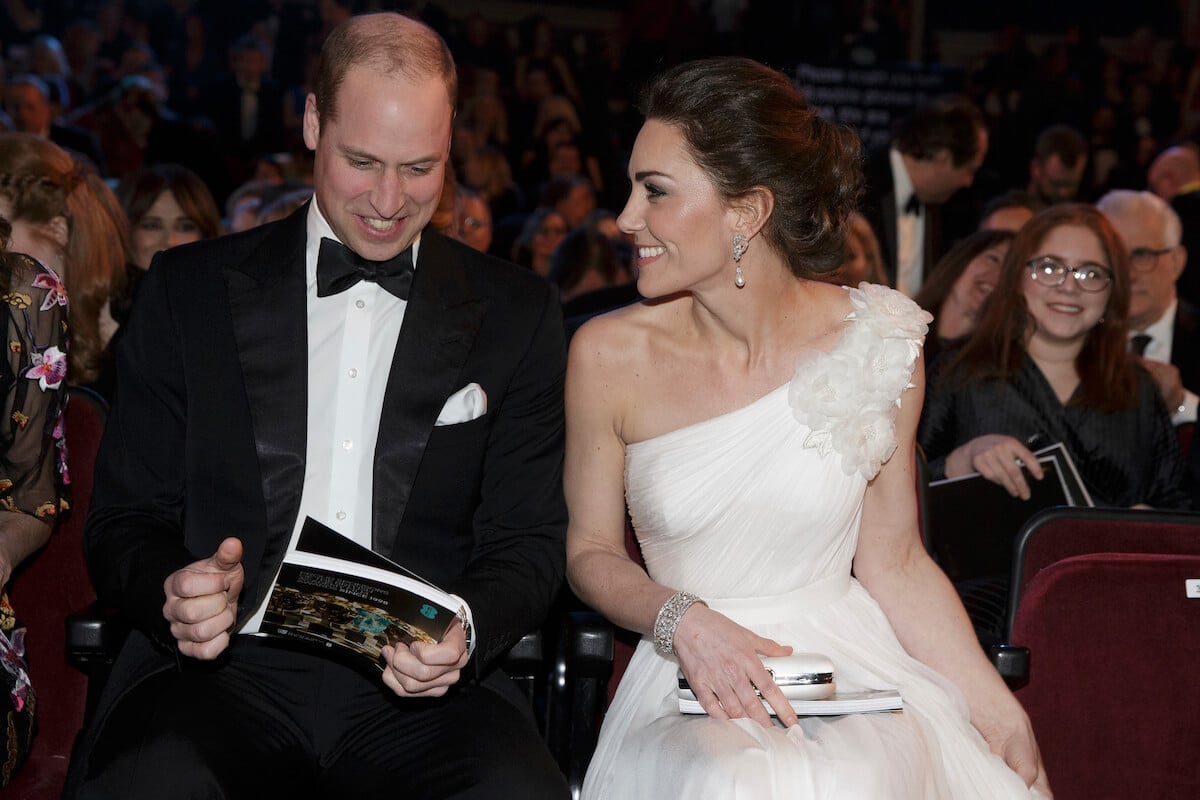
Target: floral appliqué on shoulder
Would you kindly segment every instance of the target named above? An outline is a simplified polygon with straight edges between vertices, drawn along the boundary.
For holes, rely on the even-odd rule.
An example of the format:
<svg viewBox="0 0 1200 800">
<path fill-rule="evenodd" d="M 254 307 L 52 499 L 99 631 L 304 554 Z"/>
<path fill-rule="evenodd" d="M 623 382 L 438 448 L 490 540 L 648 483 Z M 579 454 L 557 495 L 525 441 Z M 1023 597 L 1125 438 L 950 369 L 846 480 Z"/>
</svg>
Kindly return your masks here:
<svg viewBox="0 0 1200 800">
<path fill-rule="evenodd" d="M 863 282 L 856 288 L 847 288 L 853 309 L 846 317 L 847 325 L 842 338 L 830 352 L 807 352 L 799 360 L 787 394 L 796 419 L 811 429 L 803 446 L 817 449 L 821 455 L 839 454 L 844 474 L 859 473 L 870 481 L 896 449 L 895 421 L 902 393 L 913 386 L 910 378 L 932 316 L 903 294 L 887 287 Z"/>
</svg>

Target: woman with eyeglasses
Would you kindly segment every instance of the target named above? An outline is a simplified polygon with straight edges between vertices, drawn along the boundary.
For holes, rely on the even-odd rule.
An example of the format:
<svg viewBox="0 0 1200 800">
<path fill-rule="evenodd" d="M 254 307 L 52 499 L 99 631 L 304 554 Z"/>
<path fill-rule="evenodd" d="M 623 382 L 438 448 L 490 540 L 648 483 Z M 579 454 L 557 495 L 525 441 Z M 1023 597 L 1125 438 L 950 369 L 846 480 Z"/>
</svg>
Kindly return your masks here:
<svg viewBox="0 0 1200 800">
<path fill-rule="evenodd" d="M 1108 220 L 1091 205 L 1063 204 L 1039 212 L 1017 234 L 1004 261 L 995 290 L 972 336 L 956 351 L 946 352 L 931 380 L 918 435 L 935 479 L 978 472 L 1016 496 L 1028 499 L 1030 492 L 1022 464 L 1036 480 L 1044 476 L 1032 451 L 1060 441 L 1070 453 L 1096 505 L 1187 508 L 1190 502 L 1182 489 L 1185 466 L 1167 410 L 1150 376 L 1127 354 L 1127 320 L 1130 302 L 1129 267 L 1123 244 Z"/>
</svg>

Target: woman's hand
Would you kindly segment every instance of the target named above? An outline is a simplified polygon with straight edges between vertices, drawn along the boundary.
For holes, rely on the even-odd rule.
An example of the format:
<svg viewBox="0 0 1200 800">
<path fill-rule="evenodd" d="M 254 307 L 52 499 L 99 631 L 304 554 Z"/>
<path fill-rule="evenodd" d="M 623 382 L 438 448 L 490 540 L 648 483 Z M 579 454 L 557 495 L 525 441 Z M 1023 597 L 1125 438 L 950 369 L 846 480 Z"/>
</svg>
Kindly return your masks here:
<svg viewBox="0 0 1200 800">
<path fill-rule="evenodd" d="M 989 480 L 1002 486 L 1013 496 L 1027 501 L 1032 495 L 1021 467 L 1026 467 L 1035 479 L 1040 480 L 1044 477 L 1044 472 L 1035 455 L 1017 439 L 1006 435 L 990 434 L 975 438 L 955 449 L 946 458 L 946 477 L 951 478 L 977 472 Z"/>
<path fill-rule="evenodd" d="M 1045 769 L 1036 744 L 1028 717 L 1020 710 L 1019 717 L 1007 724 L 995 722 L 975 722 L 992 752 L 1004 759 L 1010 768 L 1023 778 L 1027 786 L 1034 788 L 1045 798 L 1052 798 Z"/>
<path fill-rule="evenodd" d="M 765 727 L 772 727 L 770 716 L 760 702 L 755 688 L 773 709 L 781 722 L 790 727 L 798 722 L 795 713 L 758 656 L 788 656 L 793 648 L 760 636 L 698 602 L 689 608 L 680 619 L 674 638 L 674 648 L 682 670 L 699 702 L 709 716 L 719 719 L 751 718 Z"/>
</svg>

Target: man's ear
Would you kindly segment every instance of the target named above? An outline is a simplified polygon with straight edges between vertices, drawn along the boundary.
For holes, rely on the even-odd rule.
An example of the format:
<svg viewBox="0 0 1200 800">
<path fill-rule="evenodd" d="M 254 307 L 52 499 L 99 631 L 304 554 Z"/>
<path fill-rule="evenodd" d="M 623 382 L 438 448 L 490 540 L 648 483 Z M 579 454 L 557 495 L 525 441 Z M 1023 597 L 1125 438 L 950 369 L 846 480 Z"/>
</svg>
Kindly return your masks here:
<svg viewBox="0 0 1200 800">
<path fill-rule="evenodd" d="M 302 133 L 304 142 L 307 148 L 311 150 L 316 149 L 320 131 L 320 121 L 316 103 L 315 93 L 309 93 L 306 98 L 302 126 Z"/>
<path fill-rule="evenodd" d="M 736 230 L 751 239 L 762 229 L 773 212 L 774 206 L 774 196 L 771 190 L 763 186 L 756 186 L 730 203 Z"/>
</svg>

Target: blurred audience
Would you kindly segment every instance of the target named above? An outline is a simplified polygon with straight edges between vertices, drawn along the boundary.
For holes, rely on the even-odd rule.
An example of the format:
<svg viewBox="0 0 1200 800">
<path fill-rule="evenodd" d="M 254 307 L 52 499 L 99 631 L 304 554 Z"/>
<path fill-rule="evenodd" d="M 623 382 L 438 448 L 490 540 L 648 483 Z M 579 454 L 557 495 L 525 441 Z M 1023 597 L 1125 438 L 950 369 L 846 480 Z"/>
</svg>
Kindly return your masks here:
<svg viewBox="0 0 1200 800">
<path fill-rule="evenodd" d="M 1079 131 L 1067 125 L 1053 125 L 1043 130 L 1036 139 L 1033 156 L 1029 165 L 1029 180 L 1027 192 L 1041 204 L 1046 205 L 1063 202 L 1072 202 L 1079 199 L 1079 191 L 1088 162 L 1088 143 Z"/>
<path fill-rule="evenodd" d="M 98 142 L 91 133 L 80 127 L 60 123 L 50 102 L 49 89 L 43 79 L 31 74 L 15 76 L 9 83 L 7 93 L 8 108 L 15 130 L 34 134 L 48 139 L 74 154 L 84 157 L 99 172 L 103 172 L 104 162 Z"/>
<path fill-rule="evenodd" d="M 478 251 L 488 253 L 492 242 L 492 218 L 487 204 L 479 193 L 460 185 L 456 194 L 457 204 L 456 237 Z"/>
<path fill-rule="evenodd" d="M 261 225 L 281 220 L 297 210 L 312 198 L 314 191 L 311 185 L 287 191 L 262 205 L 255 220 L 255 225 Z"/>
<path fill-rule="evenodd" d="M 512 169 L 507 159 L 500 150 L 489 146 L 481 146 L 466 158 L 460 179 L 464 184 L 478 192 L 488 204 L 493 220 L 498 220 L 520 211 L 524 203 L 522 194 L 513 180 Z"/>
<path fill-rule="evenodd" d="M 564 316 L 570 316 L 568 307 L 571 301 L 580 296 L 592 291 L 629 282 L 629 276 L 622 264 L 610 240 L 602 234 L 584 227 L 579 227 L 568 233 L 552 254 L 548 279 L 559 288 L 560 298 L 564 305 Z"/>
<path fill-rule="evenodd" d="M 1018 190 L 1010 190 L 985 204 L 980 216 L 979 230 L 1006 230 L 1015 233 L 1044 206 L 1029 193 Z"/>
<path fill-rule="evenodd" d="M 1169 203 L 1180 219 L 1182 228 L 1181 241 L 1186 253 L 1185 269 L 1178 281 L 1178 294 L 1194 306 L 1200 307 L 1200 157 L 1194 144 L 1167 148 L 1152 161 L 1147 174 L 1148 188 Z"/>
<path fill-rule="evenodd" d="M 232 43 L 229 53 L 229 74 L 215 82 L 202 94 L 201 107 L 214 126 L 217 144 L 225 158 L 226 173 L 232 186 L 253 177 L 254 162 L 262 155 L 282 151 L 285 145 L 283 124 L 284 92 L 268 76 L 269 57 L 267 45 L 254 34 L 244 34 Z"/>
<path fill-rule="evenodd" d="M 542 207 L 554 208 L 567 224 L 568 231 L 577 227 L 596 209 L 595 190 L 587 179 L 579 176 L 556 177 L 547 182 L 541 192 L 538 205 Z"/>
<path fill-rule="evenodd" d="M 526 267 L 546 278 L 550 272 L 552 254 L 568 233 L 569 229 L 560 213 L 551 208 L 540 207 L 532 212 L 526 219 L 514 244 L 511 260 L 518 265 Z"/>
<path fill-rule="evenodd" d="M 863 215 L 853 212 L 848 220 L 845 260 L 836 270 L 820 275 L 816 279 L 835 284 L 856 287 L 863 281 L 886 285 L 887 277 L 883 264 L 878 241 L 869 223 Z"/>
</svg>

